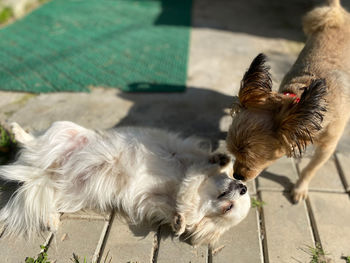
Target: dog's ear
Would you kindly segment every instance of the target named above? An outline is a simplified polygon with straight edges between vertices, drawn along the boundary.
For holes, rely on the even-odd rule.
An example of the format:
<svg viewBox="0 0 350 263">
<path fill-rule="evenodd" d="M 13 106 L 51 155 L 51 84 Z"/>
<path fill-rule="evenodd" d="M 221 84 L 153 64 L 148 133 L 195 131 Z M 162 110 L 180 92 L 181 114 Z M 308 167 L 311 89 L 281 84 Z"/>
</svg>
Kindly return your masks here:
<svg viewBox="0 0 350 263">
<path fill-rule="evenodd" d="M 292 100 L 287 104 L 282 105 L 275 117 L 275 127 L 282 142 L 286 147 L 288 156 L 292 156 L 296 157 L 300 156 L 308 144 L 313 142 L 316 133 L 323 127 L 321 126 L 326 108 L 326 102 L 324 98 L 327 92 L 327 87 L 324 79 L 318 79 L 312 81 L 309 87 L 306 87 L 302 94 L 299 102 Z"/>
<path fill-rule="evenodd" d="M 174 231 L 176 236 L 180 236 L 181 235 L 185 232 L 186 226 L 185 219 L 183 215 L 179 213 L 175 213 L 175 214 L 171 223 L 171 226 L 173 230 Z"/>
<path fill-rule="evenodd" d="M 247 108 L 258 108 L 265 103 L 271 92 L 272 83 L 269 71 L 270 68 L 266 65 L 266 56 L 263 54 L 259 54 L 252 62 L 249 68 L 244 75 L 243 80 L 242 78 L 239 94 L 239 100 L 242 107 Z"/>
<path fill-rule="evenodd" d="M 221 153 L 215 153 L 209 157 L 209 163 L 213 164 L 217 164 L 221 167 L 224 167 L 228 165 L 230 161 L 230 157 L 228 155 Z"/>
</svg>

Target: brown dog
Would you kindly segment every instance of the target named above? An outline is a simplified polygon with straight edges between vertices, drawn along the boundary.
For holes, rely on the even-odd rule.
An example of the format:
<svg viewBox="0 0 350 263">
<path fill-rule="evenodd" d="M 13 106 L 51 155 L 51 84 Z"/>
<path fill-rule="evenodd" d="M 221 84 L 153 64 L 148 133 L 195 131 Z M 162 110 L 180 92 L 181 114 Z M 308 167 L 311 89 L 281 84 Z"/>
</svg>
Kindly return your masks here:
<svg viewBox="0 0 350 263">
<path fill-rule="evenodd" d="M 244 76 L 232 110 L 233 120 L 228 132 L 227 141 L 228 150 L 237 157 L 234 166 L 234 178 L 241 180 L 250 180 L 258 176 L 261 171 L 273 162 L 284 155 L 290 156 L 300 156 L 308 144 L 314 143 L 316 147 L 315 153 L 306 168 L 301 172 L 301 176 L 293 190 L 293 198 L 295 202 L 305 199 L 307 195 L 309 182 L 316 172 L 330 157 L 334 151 L 338 141 L 342 134 L 350 114 L 349 108 L 350 104 L 350 15 L 340 5 L 339 0 L 330 0 L 329 6 L 317 8 L 308 13 L 304 20 L 304 30 L 308 37 L 307 41 L 297 60 L 282 82 L 278 93 L 270 91 L 272 84 L 263 53 L 257 56 Z"/>
</svg>

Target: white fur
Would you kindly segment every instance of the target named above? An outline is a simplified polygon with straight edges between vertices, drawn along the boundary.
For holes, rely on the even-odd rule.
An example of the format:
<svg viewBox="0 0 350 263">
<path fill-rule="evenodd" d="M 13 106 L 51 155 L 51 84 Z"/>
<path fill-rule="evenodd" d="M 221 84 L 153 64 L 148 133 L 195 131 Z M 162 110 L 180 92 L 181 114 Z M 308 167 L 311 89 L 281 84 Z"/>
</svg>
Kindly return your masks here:
<svg viewBox="0 0 350 263">
<path fill-rule="evenodd" d="M 222 166 L 212 161 L 212 154 L 200 147 L 200 141 L 193 138 L 182 139 L 178 135 L 162 131 L 149 129 L 123 128 L 107 132 L 95 132 L 70 122 L 56 122 L 42 135 L 36 138 L 28 134 L 17 124 L 11 125 L 16 138 L 23 146 L 16 162 L 10 165 L 0 166 L 0 178 L 7 180 L 21 182 L 20 187 L 0 212 L 0 221 L 4 222 L 7 234 L 32 234 L 48 228 L 55 232 L 59 222 L 59 213 L 75 212 L 84 208 L 90 208 L 105 212 L 115 208 L 128 218 L 131 223 L 136 224 L 146 221 L 152 223 L 171 224 L 177 235 L 186 235 L 195 244 L 215 242 L 222 233 L 232 226 L 240 222 L 248 213 L 250 206 L 250 199 L 248 194 L 241 195 L 242 184 L 232 179 Z M 220 194 L 228 189 L 230 184 L 232 189 L 223 197 L 217 198 Z M 231 203 L 235 204 L 231 210 L 224 214 L 224 209 Z"/>
</svg>

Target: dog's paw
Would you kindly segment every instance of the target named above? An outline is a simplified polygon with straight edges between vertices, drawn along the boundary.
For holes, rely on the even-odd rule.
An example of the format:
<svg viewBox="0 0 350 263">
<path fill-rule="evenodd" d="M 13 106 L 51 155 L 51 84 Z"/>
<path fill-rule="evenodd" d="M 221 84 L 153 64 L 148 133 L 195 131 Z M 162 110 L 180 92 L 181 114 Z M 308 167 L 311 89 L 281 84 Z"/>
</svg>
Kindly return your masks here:
<svg viewBox="0 0 350 263">
<path fill-rule="evenodd" d="M 215 154 L 211 156 L 210 155 L 209 162 L 213 164 L 217 164 L 222 167 L 226 166 L 231 160 L 229 156 L 225 154 L 221 153 L 217 153 Z"/>
<path fill-rule="evenodd" d="M 48 230 L 52 232 L 57 232 L 58 229 L 60 224 L 60 216 L 62 216 L 58 213 L 52 213 L 50 216 L 49 221 L 47 223 Z"/>
<path fill-rule="evenodd" d="M 292 198 L 294 203 L 299 203 L 301 201 L 306 199 L 308 195 L 308 184 L 306 183 L 300 183 L 298 182 L 294 187 L 291 194 L 292 194 Z"/>
<path fill-rule="evenodd" d="M 185 223 L 184 216 L 178 213 L 176 213 L 172 221 L 171 226 L 176 235 L 178 236 L 182 235 L 185 231 L 186 224 Z"/>
</svg>

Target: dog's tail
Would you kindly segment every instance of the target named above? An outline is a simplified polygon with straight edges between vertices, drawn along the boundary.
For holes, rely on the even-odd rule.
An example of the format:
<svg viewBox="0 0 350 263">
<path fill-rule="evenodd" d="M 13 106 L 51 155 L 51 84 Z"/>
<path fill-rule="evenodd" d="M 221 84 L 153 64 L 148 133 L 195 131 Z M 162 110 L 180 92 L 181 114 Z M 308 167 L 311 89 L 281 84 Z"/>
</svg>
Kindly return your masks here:
<svg viewBox="0 0 350 263">
<path fill-rule="evenodd" d="M 306 35 L 310 35 L 317 31 L 323 30 L 327 28 L 332 28 L 341 27 L 345 23 L 346 15 L 346 11 L 342 7 L 339 0 L 328 0 L 328 6 L 318 7 L 309 12 L 303 19 L 303 29 Z"/>
<path fill-rule="evenodd" d="M 52 222 L 51 213 L 52 215 L 54 204 L 54 189 L 53 182 L 47 174 L 42 169 L 15 164 L 13 165 L 0 166 L 0 178 L 9 181 L 16 181 L 19 183 L 18 188 L 12 195 L 4 207 L 0 211 L 0 220 L 4 225 L 4 230 L 3 235 L 17 236 L 21 235 L 30 236 L 34 233 L 38 233 Z"/>
</svg>

